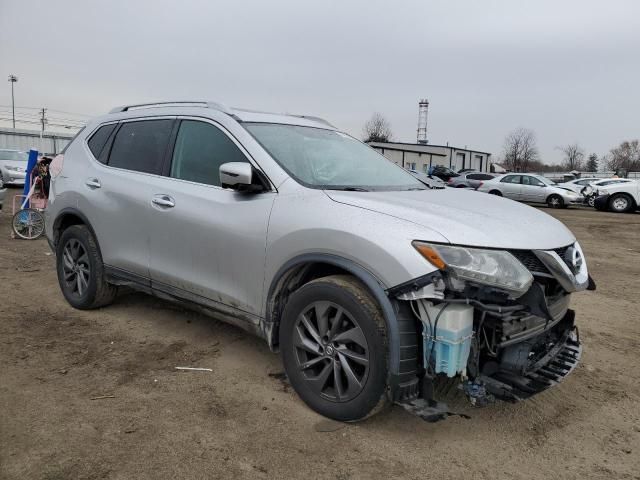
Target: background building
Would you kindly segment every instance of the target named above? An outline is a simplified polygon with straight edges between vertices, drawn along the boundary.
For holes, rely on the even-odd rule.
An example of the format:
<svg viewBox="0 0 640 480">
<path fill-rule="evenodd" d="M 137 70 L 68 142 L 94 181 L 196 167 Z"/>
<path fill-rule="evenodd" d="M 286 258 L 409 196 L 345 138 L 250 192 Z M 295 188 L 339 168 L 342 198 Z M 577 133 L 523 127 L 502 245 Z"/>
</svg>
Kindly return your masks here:
<svg viewBox="0 0 640 480">
<path fill-rule="evenodd" d="M 0 149 L 8 149 L 26 151 L 32 148 L 43 154 L 52 154 L 59 153 L 70 141 L 73 137 L 73 134 L 59 133 L 53 133 L 45 132 L 42 136 L 40 131 L 6 128 L 0 127 Z"/>
<path fill-rule="evenodd" d="M 450 146 L 435 145 L 420 143 L 382 142 L 372 142 L 368 144 L 390 160 L 404 168 L 427 172 L 429 166 L 443 165 L 457 171 L 464 168 L 472 168 L 479 171 L 490 172 L 491 158 L 491 153 Z"/>
</svg>

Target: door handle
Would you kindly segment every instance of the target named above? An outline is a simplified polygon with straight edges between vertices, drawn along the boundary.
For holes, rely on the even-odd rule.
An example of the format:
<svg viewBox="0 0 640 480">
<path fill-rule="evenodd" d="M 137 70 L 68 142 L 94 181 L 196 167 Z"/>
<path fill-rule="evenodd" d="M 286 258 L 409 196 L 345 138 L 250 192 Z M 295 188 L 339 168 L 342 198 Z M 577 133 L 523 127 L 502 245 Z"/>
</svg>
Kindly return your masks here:
<svg viewBox="0 0 640 480">
<path fill-rule="evenodd" d="M 175 202 L 173 198 L 168 195 L 164 194 L 153 195 L 155 196 L 152 199 L 152 203 L 158 206 L 166 208 L 172 208 L 175 206 Z"/>
<path fill-rule="evenodd" d="M 87 186 L 93 189 L 101 188 L 101 182 L 96 178 L 88 178 L 85 182 L 86 186 Z"/>
</svg>

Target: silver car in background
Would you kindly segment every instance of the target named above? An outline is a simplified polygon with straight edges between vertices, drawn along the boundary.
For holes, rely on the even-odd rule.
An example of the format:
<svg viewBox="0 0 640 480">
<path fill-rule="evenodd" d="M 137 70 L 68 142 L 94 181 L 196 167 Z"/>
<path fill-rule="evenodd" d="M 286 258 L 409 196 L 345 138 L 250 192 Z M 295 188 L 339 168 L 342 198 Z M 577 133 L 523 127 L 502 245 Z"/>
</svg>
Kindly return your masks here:
<svg viewBox="0 0 640 480">
<path fill-rule="evenodd" d="M 63 296 L 76 309 L 100 308 L 115 301 L 118 287 L 123 285 L 195 308 L 241 327 L 263 338 L 272 350 L 280 353 L 290 384 L 312 410 L 341 421 L 364 419 L 394 402 L 425 419 L 445 418 L 449 411 L 434 395 L 436 384 L 458 382 L 474 405 L 525 399 L 558 383 L 576 367 L 581 353 L 574 312 L 569 307 L 571 293 L 594 287 L 579 242 L 562 223 L 541 211 L 499 197 L 449 189 L 431 189 L 363 143 L 318 118 L 232 109 L 210 101 L 123 106 L 91 121 L 51 164 L 52 180 L 46 215 L 46 235 L 55 255 L 58 279 Z"/>
<path fill-rule="evenodd" d="M 13 185 L 20 186 L 24 185 L 28 160 L 28 152 L 25 152 L 16 150 L 0 149 L 0 178 L 4 183 L 6 185 Z"/>
<path fill-rule="evenodd" d="M 582 196 L 570 190 L 560 187 L 556 184 L 543 176 L 531 174 L 509 173 L 484 182 L 477 190 L 518 201 L 532 203 L 545 203 L 553 208 L 563 208 L 573 204 L 577 204 L 582 203 Z"/>
<path fill-rule="evenodd" d="M 483 183 L 496 177 L 497 176 L 493 174 L 475 171 L 467 171 L 460 173 L 459 177 L 453 177 L 449 179 L 448 184 L 450 187 L 459 188 L 467 188 L 478 189 Z"/>
</svg>

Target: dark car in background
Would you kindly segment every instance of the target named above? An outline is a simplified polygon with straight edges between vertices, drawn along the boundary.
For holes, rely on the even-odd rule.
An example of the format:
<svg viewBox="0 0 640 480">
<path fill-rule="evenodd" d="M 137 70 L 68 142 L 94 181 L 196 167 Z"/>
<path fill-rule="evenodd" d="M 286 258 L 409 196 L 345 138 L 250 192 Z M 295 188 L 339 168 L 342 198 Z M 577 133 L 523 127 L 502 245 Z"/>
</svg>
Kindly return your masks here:
<svg viewBox="0 0 640 480">
<path fill-rule="evenodd" d="M 432 167 L 429 173 L 430 176 L 439 178 L 445 182 L 448 182 L 452 178 L 460 176 L 460 174 L 447 167 L 440 165 Z"/>
</svg>

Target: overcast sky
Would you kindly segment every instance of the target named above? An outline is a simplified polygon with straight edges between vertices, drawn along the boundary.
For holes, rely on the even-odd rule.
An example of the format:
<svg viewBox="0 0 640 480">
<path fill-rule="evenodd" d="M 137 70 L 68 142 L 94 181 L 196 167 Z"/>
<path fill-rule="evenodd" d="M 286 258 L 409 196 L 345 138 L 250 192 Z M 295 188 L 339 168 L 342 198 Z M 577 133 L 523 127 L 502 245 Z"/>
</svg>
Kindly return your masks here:
<svg viewBox="0 0 640 480">
<path fill-rule="evenodd" d="M 95 116 L 119 104 L 167 99 L 212 99 L 237 107 L 323 116 L 343 130 L 361 137 L 363 124 L 375 110 L 384 114 L 392 125 L 395 140 L 416 142 L 417 100 L 423 96 L 430 100 L 429 142 L 462 146 L 500 154 L 506 133 L 519 126 L 534 129 L 543 161 L 550 163 L 562 160 L 559 145 L 577 142 L 588 152 L 604 153 L 624 139 L 640 138 L 640 1 L 507 1 L 375 1 L 371 0 L 341 1 L 264 0 L 260 1 L 136 1 L 0 0 L 0 72 L 5 86 L 0 89 L 0 117 L 4 118 L 11 101 L 8 74 L 17 74 L 16 106 L 47 108 Z"/>
</svg>

